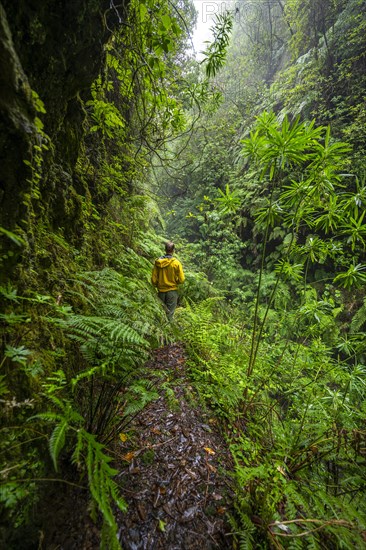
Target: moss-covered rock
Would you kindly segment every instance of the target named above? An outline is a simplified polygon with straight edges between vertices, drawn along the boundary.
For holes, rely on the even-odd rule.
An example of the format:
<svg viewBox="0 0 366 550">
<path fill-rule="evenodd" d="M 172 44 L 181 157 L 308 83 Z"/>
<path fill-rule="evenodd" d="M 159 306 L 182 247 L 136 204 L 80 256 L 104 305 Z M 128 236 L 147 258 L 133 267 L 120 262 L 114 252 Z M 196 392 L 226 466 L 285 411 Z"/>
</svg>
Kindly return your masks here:
<svg viewBox="0 0 366 550">
<path fill-rule="evenodd" d="M 27 262 L 27 258 L 42 256 L 36 246 L 41 246 L 42 235 L 37 226 L 62 233 L 70 243 L 82 240 L 85 223 L 85 197 L 90 197 L 85 179 L 75 175 L 75 167 L 84 138 L 85 100 L 89 99 L 91 84 L 101 72 L 105 60 L 104 47 L 114 29 L 126 16 L 127 1 L 118 7 L 118 13 L 110 8 L 109 0 L 76 0 L 66 5 L 55 0 L 18 0 L 3 0 L 0 10 L 0 155 L 1 166 L 0 183 L 0 226 L 21 235 L 27 244 L 21 256 L 21 248 L 6 237 L 2 237 L 5 254 L 2 259 L 5 271 L 11 272 L 15 264 Z M 12 248 L 11 258 L 7 253 Z"/>
</svg>

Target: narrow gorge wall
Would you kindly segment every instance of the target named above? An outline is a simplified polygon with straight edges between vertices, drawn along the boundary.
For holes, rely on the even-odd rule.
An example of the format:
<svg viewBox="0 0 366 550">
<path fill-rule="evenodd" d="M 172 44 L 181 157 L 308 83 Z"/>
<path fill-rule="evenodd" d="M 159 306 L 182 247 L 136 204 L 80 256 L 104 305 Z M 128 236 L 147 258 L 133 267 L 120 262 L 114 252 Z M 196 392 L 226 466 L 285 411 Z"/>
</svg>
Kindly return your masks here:
<svg viewBox="0 0 366 550">
<path fill-rule="evenodd" d="M 83 122 L 85 115 L 83 102 L 89 98 L 91 84 L 100 73 L 104 63 L 104 47 L 114 29 L 124 21 L 129 1 L 119 3 L 118 10 L 107 0 L 76 0 L 70 3 L 48 0 L 41 2 L 37 0 L 3 0 L 0 8 L 0 226 L 18 235 L 26 242 L 27 254 L 32 254 L 35 227 L 41 223 L 57 230 L 66 231 L 66 238 L 72 236 L 80 208 L 81 198 L 88 193 L 87 184 L 75 175 L 75 165 L 84 135 Z M 3 260 L 2 278 L 23 260 L 24 250 L 3 234 L 2 238 Z M 82 233 L 82 226 L 77 229 Z"/>
</svg>

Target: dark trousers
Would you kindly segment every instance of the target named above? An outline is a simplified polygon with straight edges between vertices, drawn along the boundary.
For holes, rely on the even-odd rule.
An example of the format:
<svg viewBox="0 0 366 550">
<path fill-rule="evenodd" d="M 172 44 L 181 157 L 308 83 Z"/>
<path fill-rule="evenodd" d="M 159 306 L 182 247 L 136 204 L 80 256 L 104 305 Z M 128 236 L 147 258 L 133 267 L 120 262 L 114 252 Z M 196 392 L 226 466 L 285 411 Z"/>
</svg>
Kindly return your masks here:
<svg viewBox="0 0 366 550">
<path fill-rule="evenodd" d="M 158 296 L 159 298 L 164 304 L 166 308 L 167 312 L 168 319 L 171 321 L 173 317 L 175 309 L 176 309 L 178 298 L 178 294 L 177 290 L 170 290 L 172 291 L 162 292 L 158 292 Z"/>
</svg>

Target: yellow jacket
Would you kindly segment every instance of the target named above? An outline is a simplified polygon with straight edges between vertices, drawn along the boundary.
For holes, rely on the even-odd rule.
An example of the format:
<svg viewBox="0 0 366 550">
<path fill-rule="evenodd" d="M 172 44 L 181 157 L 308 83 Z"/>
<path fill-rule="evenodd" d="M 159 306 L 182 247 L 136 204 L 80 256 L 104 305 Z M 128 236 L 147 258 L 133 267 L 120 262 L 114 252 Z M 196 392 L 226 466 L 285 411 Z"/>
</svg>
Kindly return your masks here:
<svg viewBox="0 0 366 550">
<path fill-rule="evenodd" d="M 152 284 L 158 288 L 159 292 L 166 292 L 172 290 L 176 290 L 178 285 L 184 282 L 185 278 L 181 263 L 175 258 L 171 256 L 163 256 L 155 261 L 151 279 Z"/>
</svg>

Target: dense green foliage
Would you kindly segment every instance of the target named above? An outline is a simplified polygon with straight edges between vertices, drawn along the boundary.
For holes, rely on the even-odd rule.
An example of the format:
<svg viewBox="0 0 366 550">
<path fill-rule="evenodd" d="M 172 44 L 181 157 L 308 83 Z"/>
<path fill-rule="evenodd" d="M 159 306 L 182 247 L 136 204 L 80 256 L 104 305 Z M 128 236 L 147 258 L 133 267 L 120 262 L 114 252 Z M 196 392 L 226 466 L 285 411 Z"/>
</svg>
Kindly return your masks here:
<svg viewBox="0 0 366 550">
<path fill-rule="evenodd" d="M 60 9 L 53 0 L 49 1 L 33 18 L 25 4 L 0 6 L 3 39 L 0 43 L 6 86 L 0 96 L 0 134 L 5 153 L 1 195 L 1 313 L 0 432 L 3 445 L 0 457 L 2 521 L 0 542 L 18 549 L 25 529 L 31 526 L 31 543 L 37 546 L 43 518 L 32 519 L 44 482 L 75 483 L 89 490 L 93 518 L 102 526 L 102 548 L 119 548 L 114 510 L 124 510 L 123 486 L 117 485 L 112 457 L 113 445 L 135 415 L 159 394 L 144 376 L 144 366 L 153 349 L 178 337 L 184 341 L 189 355 L 189 373 L 202 398 L 212 407 L 221 423 L 235 463 L 236 501 L 230 519 L 238 548 L 364 548 L 366 527 L 365 488 L 366 296 L 365 35 L 364 0 L 326 0 L 242 3 L 234 13 L 221 13 L 217 19 L 213 39 L 199 64 L 188 56 L 189 36 L 197 16 L 190 1 L 140 0 L 98 6 L 93 1 L 77 2 L 60 29 L 45 8 Z M 169 323 L 150 283 L 151 264 L 167 235 L 175 241 L 187 275 L 173 327 Z M 55 54 L 55 35 L 62 43 L 62 64 Z"/>
<path fill-rule="evenodd" d="M 354 209 L 357 203 L 342 183 L 342 173 L 349 149 L 345 143 L 331 142 L 329 130 L 295 120 L 291 125 L 286 118 L 280 125 L 274 116 L 263 113 L 249 138 L 242 140 L 243 155 L 251 161 L 251 178 L 257 183 L 257 192 L 251 196 L 251 208 L 256 197 L 255 227 L 260 239 L 261 267 L 255 280 L 246 274 L 229 310 L 225 307 L 213 316 L 215 301 L 209 300 L 182 313 L 182 320 L 192 360 L 192 373 L 203 396 L 211 402 L 232 426 L 228 436 L 235 461 L 238 487 L 237 517 L 231 519 L 241 547 L 303 547 L 301 540 L 313 547 L 349 547 L 362 548 L 365 513 L 363 498 L 365 488 L 363 440 L 364 436 L 365 354 L 365 333 L 350 331 L 338 321 L 347 302 L 341 291 L 365 286 L 365 266 L 359 262 L 364 250 L 363 233 L 363 212 Z M 228 187 L 217 199 L 218 215 L 241 211 L 239 187 L 236 196 Z M 269 254 L 267 250 L 273 232 L 282 241 Z M 316 265 L 324 266 L 321 277 L 317 276 Z M 336 266 L 345 269 L 335 275 Z"/>
<path fill-rule="evenodd" d="M 54 469 L 67 479 L 68 460 L 87 473 L 90 490 L 109 528 L 116 531 L 111 505 L 111 496 L 123 509 L 124 503 L 112 478 L 116 472 L 109 464 L 111 457 L 105 454 L 104 446 L 110 444 L 127 425 L 131 416 L 157 395 L 142 378 L 139 369 L 147 359 L 151 346 L 157 345 L 164 333 L 157 327 L 167 324 L 149 284 L 150 264 L 131 251 L 126 252 L 117 272 L 109 268 L 101 271 L 84 273 L 69 286 L 67 293 L 69 299 L 78 305 L 73 307 L 56 304 L 51 296 L 39 295 L 26 297 L 18 296 L 15 288 L 1 288 L 7 311 L 2 315 L 3 333 L 6 338 L 1 391 L 4 405 L 2 420 L 6 423 L 2 431 L 2 459 L 4 479 L 1 495 L 9 519 L 17 526 L 27 520 L 26 510 L 31 504 L 31 494 L 37 483 L 37 478 L 47 477 L 51 464 L 45 463 L 41 472 L 43 445 L 50 425 L 49 449 Z M 37 324 L 43 335 L 43 349 L 33 340 Z M 137 280 L 129 275 L 131 267 L 138 269 L 142 280 Z M 63 455 L 63 468 L 59 465 Z"/>
<path fill-rule="evenodd" d="M 236 465 L 237 495 L 237 515 L 231 518 L 241 548 L 362 548 L 364 544 L 365 516 L 364 437 L 365 345 L 365 227 L 364 99 L 365 52 L 363 2 L 296 2 L 274 3 L 264 1 L 238 11 L 234 18 L 233 38 L 226 65 L 215 80 L 216 89 L 222 92 L 221 105 L 201 116 L 201 123 L 177 162 L 177 172 L 159 173 L 162 196 L 171 196 L 166 212 L 169 232 L 186 240 L 187 261 L 205 271 L 222 298 L 220 305 L 212 299 L 187 307 L 180 316 L 191 357 L 191 372 L 203 397 L 207 399 L 231 426 L 228 437 Z"/>
<path fill-rule="evenodd" d="M 179 320 L 182 324 L 190 356 L 190 371 L 201 393 L 215 408 L 218 415 L 224 418 L 231 450 L 235 461 L 235 477 L 237 485 L 236 515 L 231 518 L 233 528 L 241 548 L 301 548 L 305 547 L 362 548 L 364 544 L 365 507 L 363 501 L 365 486 L 364 461 L 364 429 L 365 367 L 354 360 L 343 360 L 333 356 L 332 351 L 319 337 L 311 339 L 286 340 L 278 334 L 263 339 L 255 370 L 250 378 L 246 376 L 251 340 L 249 331 L 244 330 L 240 316 L 236 318 L 215 300 L 211 299 L 182 311 Z M 334 318 L 331 312 L 323 315 L 322 323 L 334 324 Z"/>
<path fill-rule="evenodd" d="M 64 52 L 64 61 L 75 73 L 71 82 L 65 78 L 64 68 L 50 62 L 51 73 L 49 87 L 42 88 L 37 71 L 41 56 L 26 69 L 34 90 L 29 99 L 32 105 L 21 165 L 27 169 L 23 179 L 19 169 L 19 185 L 11 190 L 22 206 L 9 217 L 5 216 L 10 201 L 3 202 L 1 238 L 2 242 L 1 330 L 2 344 L 0 397 L 2 401 L 1 422 L 2 453 L 1 458 L 1 544 L 18 549 L 24 544 L 37 545 L 42 528 L 42 483 L 74 483 L 76 474 L 79 487 L 89 488 L 95 519 L 103 517 L 102 544 L 107 548 L 119 547 L 112 505 L 126 507 L 115 481 L 110 448 L 131 417 L 158 394 L 144 379 L 142 369 L 152 349 L 167 340 L 169 332 L 164 312 L 150 284 L 151 259 L 159 255 L 163 239 L 150 230 L 151 219 L 159 219 L 159 212 L 146 184 L 146 172 L 152 152 L 163 151 L 167 140 L 183 128 L 184 116 L 178 94 L 171 87 L 186 61 L 184 54 L 185 28 L 194 22 L 194 13 L 189 3 L 173 4 L 135 1 L 93 18 L 96 7 L 91 5 L 89 15 L 79 12 L 84 33 L 94 30 L 96 41 L 105 40 L 99 59 L 83 58 L 79 73 L 90 63 L 89 86 L 82 81 L 76 83 L 78 73 L 71 51 Z M 17 53 L 26 67 L 28 58 L 22 47 L 23 36 L 32 31 L 34 43 L 40 42 L 43 30 L 52 28 L 46 11 L 40 10 L 36 19 L 28 22 L 28 11 L 7 6 L 8 25 L 5 45 L 13 54 L 6 74 L 20 70 Z M 60 97 L 60 106 L 52 94 L 57 78 L 61 79 L 68 94 L 67 84 L 78 90 L 76 102 Z M 15 108 L 3 99 L 2 115 L 9 124 Z M 9 157 L 19 144 L 11 133 L 6 128 Z M 11 167 L 3 172 L 5 190 L 11 184 Z M 49 48 L 53 47 L 53 34 L 46 31 L 42 39 Z M 23 531 L 30 527 L 30 541 L 24 542 Z M 35 520 L 31 519 L 38 501 L 40 516 Z M 102 37 L 98 35 L 100 22 L 104 22 Z M 22 15 L 24 27 L 16 27 Z M 100 66 L 100 74 L 95 72 L 95 64 Z"/>
</svg>

